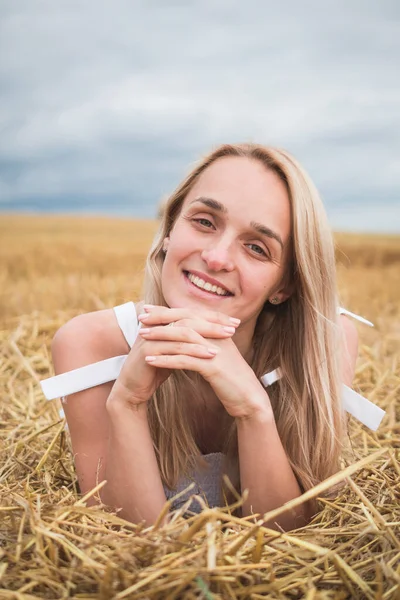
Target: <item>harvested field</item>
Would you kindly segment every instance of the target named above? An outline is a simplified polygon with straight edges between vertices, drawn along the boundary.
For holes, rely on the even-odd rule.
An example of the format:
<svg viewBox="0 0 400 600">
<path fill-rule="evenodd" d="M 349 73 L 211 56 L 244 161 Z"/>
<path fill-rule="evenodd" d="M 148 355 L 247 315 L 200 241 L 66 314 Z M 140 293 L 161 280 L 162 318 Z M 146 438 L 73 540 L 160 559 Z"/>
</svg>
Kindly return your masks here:
<svg viewBox="0 0 400 600">
<path fill-rule="evenodd" d="M 144 259 L 157 224 L 151 222 L 99 218 L 47 217 L 2 215 L 0 222 L 0 329 L 1 343 L 0 378 L 0 599 L 69 598 L 196 599 L 261 599 L 400 598 L 400 240 L 396 237 L 337 235 L 338 274 L 342 305 L 376 323 L 373 329 L 359 324 L 360 349 L 354 388 L 388 411 L 376 434 L 351 419 L 350 434 L 354 457 L 338 476 L 348 483 L 334 500 L 320 500 L 321 511 L 308 526 L 286 535 L 261 526 L 257 518 L 237 519 L 225 510 L 207 510 L 187 521 L 178 513 L 167 526 L 148 528 L 127 523 L 106 509 L 85 507 L 85 499 L 77 495 L 72 457 L 57 402 L 46 403 L 38 381 L 52 375 L 50 340 L 59 326 L 76 314 L 113 306 L 139 297 Z M 313 491 L 317 497 L 329 485 L 329 481 Z"/>
</svg>

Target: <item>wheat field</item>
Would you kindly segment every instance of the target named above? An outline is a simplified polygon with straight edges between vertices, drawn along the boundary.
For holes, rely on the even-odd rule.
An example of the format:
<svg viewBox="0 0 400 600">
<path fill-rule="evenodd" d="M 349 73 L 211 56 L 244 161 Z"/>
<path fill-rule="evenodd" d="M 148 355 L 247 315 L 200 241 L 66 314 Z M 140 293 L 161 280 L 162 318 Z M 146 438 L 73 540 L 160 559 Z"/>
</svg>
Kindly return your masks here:
<svg viewBox="0 0 400 600">
<path fill-rule="evenodd" d="M 307 527 L 286 534 L 265 528 L 257 518 L 237 519 L 226 509 L 209 509 L 187 520 L 178 512 L 167 525 L 147 528 L 127 523 L 105 507 L 88 508 L 76 491 L 76 482 L 69 442 L 56 402 L 46 402 L 38 381 L 53 374 L 50 353 L 51 337 L 62 324 L 79 313 L 111 307 L 140 297 L 144 262 L 157 222 L 91 217 L 3 215 L 0 220 L 0 333 L 1 337 L 0 382 L 0 599 L 66 598 L 219 599 L 251 598 L 306 599 L 357 598 L 400 599 L 400 239 L 393 236 L 336 235 L 340 304 L 374 322 L 374 329 L 358 324 L 360 346 L 354 388 L 385 409 L 387 414 L 376 434 L 351 419 L 349 427 L 354 459 L 336 477 L 346 483 L 334 500 L 319 499 L 320 512 Z M 332 481 L 311 492 L 318 497 Z"/>
</svg>

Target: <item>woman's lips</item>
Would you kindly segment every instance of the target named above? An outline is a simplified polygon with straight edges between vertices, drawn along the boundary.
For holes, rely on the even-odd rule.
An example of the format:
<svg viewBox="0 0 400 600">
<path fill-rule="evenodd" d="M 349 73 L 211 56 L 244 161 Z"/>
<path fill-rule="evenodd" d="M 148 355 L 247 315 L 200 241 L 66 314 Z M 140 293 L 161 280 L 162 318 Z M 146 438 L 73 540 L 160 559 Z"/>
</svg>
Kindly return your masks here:
<svg viewBox="0 0 400 600">
<path fill-rule="evenodd" d="M 205 284 L 209 284 L 213 287 L 217 287 L 222 291 L 229 295 L 234 295 L 232 291 L 223 284 L 223 283 L 216 279 L 202 272 L 194 270 L 186 270 L 185 272 L 187 276 L 192 276 L 190 277 L 193 281 L 193 278 L 197 278 L 198 280 L 202 280 Z"/>
<path fill-rule="evenodd" d="M 183 271 L 185 280 L 190 287 L 191 291 L 197 294 L 201 297 L 207 298 L 209 299 L 213 298 L 220 299 L 225 299 L 233 296 L 227 289 L 221 286 L 215 285 L 217 284 L 212 284 L 211 281 L 204 279 L 198 275 L 190 271 Z M 204 287 L 199 287 L 189 279 L 190 275 L 192 278 L 197 276 L 198 280 L 203 280 L 206 284 L 209 284 L 216 288 L 225 292 L 224 294 L 220 294 L 215 291 L 204 289 Z"/>
</svg>

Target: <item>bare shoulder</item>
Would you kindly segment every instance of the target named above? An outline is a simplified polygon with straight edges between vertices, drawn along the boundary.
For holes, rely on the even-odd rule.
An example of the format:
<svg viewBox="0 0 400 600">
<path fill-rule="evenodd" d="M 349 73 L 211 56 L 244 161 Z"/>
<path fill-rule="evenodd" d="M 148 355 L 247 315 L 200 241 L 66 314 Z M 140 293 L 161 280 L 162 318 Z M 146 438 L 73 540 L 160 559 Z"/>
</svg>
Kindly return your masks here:
<svg viewBox="0 0 400 600">
<path fill-rule="evenodd" d="M 346 344 L 349 351 L 354 350 L 358 351 L 358 332 L 353 320 L 345 315 L 340 315 L 340 324 L 345 336 Z"/>
<path fill-rule="evenodd" d="M 56 373 L 60 373 L 84 366 L 101 360 L 128 353 L 130 349 L 118 324 L 114 310 L 111 308 L 78 315 L 67 322 L 58 329 L 52 340 L 51 349 Z"/>
<path fill-rule="evenodd" d="M 345 384 L 350 386 L 354 377 L 355 370 L 358 353 L 358 331 L 353 321 L 348 317 L 344 315 L 340 315 L 340 323 L 344 336 L 343 381 Z"/>
</svg>

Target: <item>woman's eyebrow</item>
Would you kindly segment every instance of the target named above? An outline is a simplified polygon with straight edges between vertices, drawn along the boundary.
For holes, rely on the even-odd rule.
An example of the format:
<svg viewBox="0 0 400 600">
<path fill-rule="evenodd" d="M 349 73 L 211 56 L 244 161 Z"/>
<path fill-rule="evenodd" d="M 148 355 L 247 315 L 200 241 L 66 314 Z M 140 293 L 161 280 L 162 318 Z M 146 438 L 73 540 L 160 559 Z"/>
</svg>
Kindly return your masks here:
<svg viewBox="0 0 400 600">
<path fill-rule="evenodd" d="M 283 251 L 283 249 L 284 245 L 281 236 L 277 233 L 268 227 L 259 223 L 252 221 L 250 224 L 253 229 L 260 234 L 276 240 L 280 245 Z"/>
<path fill-rule="evenodd" d="M 194 203 L 199 202 L 213 209 L 223 213 L 227 213 L 228 211 L 226 207 L 221 203 L 214 199 L 206 197 L 198 197 L 191 201 L 190 205 Z"/>
<path fill-rule="evenodd" d="M 283 250 L 284 247 L 282 239 L 280 235 L 268 227 L 260 223 L 252 221 L 250 224 L 251 228 L 261 235 L 274 239 L 278 242 Z M 190 205 L 194 203 L 199 202 L 210 208 L 218 211 L 222 213 L 227 213 L 228 209 L 224 205 L 218 201 L 214 199 L 206 197 L 198 197 L 191 201 Z"/>
</svg>

